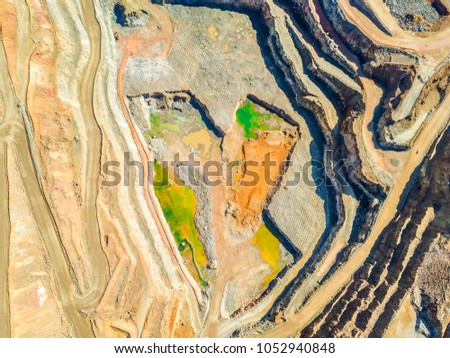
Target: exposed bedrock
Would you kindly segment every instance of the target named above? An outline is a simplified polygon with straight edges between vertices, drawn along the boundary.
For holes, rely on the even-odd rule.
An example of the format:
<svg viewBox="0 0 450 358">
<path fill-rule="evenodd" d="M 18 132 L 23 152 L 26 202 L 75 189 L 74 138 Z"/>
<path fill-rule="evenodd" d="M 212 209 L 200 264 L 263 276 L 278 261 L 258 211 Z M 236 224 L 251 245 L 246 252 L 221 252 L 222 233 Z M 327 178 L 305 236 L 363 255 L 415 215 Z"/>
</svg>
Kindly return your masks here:
<svg viewBox="0 0 450 358">
<path fill-rule="evenodd" d="M 265 0 L 209 0 L 152 0 L 153 3 L 160 4 L 166 3 L 167 4 L 178 4 L 186 6 L 201 6 L 218 7 L 222 9 L 228 9 L 236 11 L 237 9 L 246 10 L 256 10 L 261 8 L 264 4 Z"/>
<path fill-rule="evenodd" d="M 194 220 L 200 235 L 200 240 L 202 243 L 206 254 L 208 258 L 208 269 L 213 270 L 217 269 L 218 261 L 215 246 L 215 239 L 211 228 L 213 220 L 212 211 L 211 188 L 207 185 L 206 185 L 204 180 L 199 181 L 199 185 L 192 185 L 189 179 L 189 175 L 186 168 L 178 168 L 178 173 L 185 184 L 195 191 L 196 197 L 198 201 Z M 197 173 L 198 177 L 203 173 Z"/>
<path fill-rule="evenodd" d="M 437 69 L 435 74 L 424 84 L 410 112 L 406 117 L 394 120 L 391 112 L 399 107 L 398 101 L 391 101 L 386 103 L 387 109 L 378 122 L 378 141 L 386 147 L 392 146 L 410 148 L 420 130 L 433 113 L 442 103 L 450 91 L 450 57 Z"/>
<path fill-rule="evenodd" d="M 394 142 L 389 142 L 385 139 L 384 128 L 391 117 L 392 111 L 396 109 L 411 89 L 412 86 L 418 75 L 421 58 L 410 52 L 376 44 L 348 19 L 338 4 L 336 0 L 320 0 L 327 16 L 337 35 L 360 60 L 362 73 L 361 74 L 369 77 L 382 84 L 384 91 L 382 102 L 382 106 L 376 116 L 376 138 L 378 143 L 383 149 L 398 150 L 403 150 L 408 147 L 404 145 L 398 145 Z"/>
<path fill-rule="evenodd" d="M 124 27 L 131 27 L 131 28 L 144 26 L 149 17 L 149 13 L 145 10 L 131 11 L 127 12 L 125 7 L 120 1 L 114 4 L 114 14 L 116 17 L 116 22 L 120 25 Z"/>
<path fill-rule="evenodd" d="M 6 0 L 0 6 L 0 190 L 2 195 L 0 281 L 0 336 L 149 337 L 396 337 L 450 337 L 450 128 L 450 27 L 450 0 L 56 0 L 40 1 Z"/>
<path fill-rule="evenodd" d="M 445 301 L 444 296 L 448 294 L 448 282 L 442 274 L 436 275 L 436 267 L 448 265 L 448 252 L 444 248 L 448 241 L 449 227 L 447 218 L 450 210 L 446 197 L 449 190 L 448 184 L 449 176 L 446 166 L 450 157 L 450 131 L 448 130 L 437 146 L 435 155 L 429 154 L 422 165 L 419 174 L 411 179 L 409 185 L 411 189 L 396 217 L 385 229 L 378 239 L 366 261 L 356 273 L 348 287 L 329 304 L 323 314 L 318 317 L 303 331 L 303 335 L 327 337 L 358 335 L 363 336 L 380 337 L 384 335 L 406 294 L 414 285 L 416 294 L 415 303 L 419 319 L 427 327 L 426 334 L 430 336 L 443 336 L 448 314 L 448 307 L 442 306 Z M 432 265 L 430 259 L 424 261 L 424 257 L 432 257 L 439 256 Z M 433 244 L 434 250 L 427 254 Z M 435 213 L 430 217 L 431 210 Z M 424 325 L 418 324 L 418 328 Z"/>
<path fill-rule="evenodd" d="M 439 14 L 441 16 L 448 16 L 450 13 L 450 1 L 448 0 L 433 0 L 432 3 L 432 5 L 436 10 Z"/>
<path fill-rule="evenodd" d="M 190 91 L 176 91 L 178 92 L 158 93 L 147 93 L 136 96 L 129 96 L 127 99 L 127 104 L 133 119 L 143 133 L 149 129 L 150 125 L 149 119 L 151 111 L 174 109 L 182 113 L 185 106 L 189 106 L 196 110 L 201 117 L 207 128 L 220 137 L 221 133 L 213 124 L 206 107 L 199 101 L 193 95 Z M 185 167 L 181 166 L 177 168 L 177 174 L 184 184 L 194 191 L 198 202 L 194 219 L 196 227 L 200 235 L 199 238 L 203 245 L 208 261 L 208 268 L 212 270 L 217 269 L 217 257 L 215 249 L 215 239 L 211 228 L 213 220 L 212 213 L 211 188 L 206 184 L 206 180 L 199 180 L 198 185 L 194 185 L 190 182 L 188 174 Z M 167 144 L 157 138 L 148 140 L 156 159 L 162 161 L 173 160 L 173 158 L 168 157 Z M 204 174 L 199 170 L 195 175 L 200 177 Z"/>
<path fill-rule="evenodd" d="M 297 50 L 301 56 L 307 73 L 309 77 L 314 79 L 323 93 L 333 99 L 339 113 L 342 108 L 352 105 L 360 111 L 362 111 L 364 104 L 360 88 L 351 87 L 338 78 L 338 76 L 326 71 L 319 65 L 311 52 L 302 40 L 297 35 L 294 29 L 288 24 L 287 25 L 288 29 L 293 40 Z M 312 42 L 308 37 L 309 43 Z M 301 34 L 305 37 L 307 35 Z"/>
<path fill-rule="evenodd" d="M 408 145 L 400 145 L 388 139 L 387 131 L 388 127 L 394 123 L 392 113 L 398 108 L 406 94 L 411 88 L 418 69 L 413 65 L 405 66 L 387 63 L 376 67 L 370 66 L 365 67 L 366 72 L 373 78 L 375 78 L 383 83 L 385 88 L 382 100 L 382 106 L 376 115 L 375 120 L 376 125 L 374 129 L 377 143 L 384 149 L 395 150 L 403 150 L 408 149 Z"/>
<path fill-rule="evenodd" d="M 315 2 L 315 8 L 311 9 L 311 0 L 276 0 L 275 2 L 281 6 L 294 17 L 297 23 L 301 26 L 311 35 L 314 40 L 314 45 L 319 45 L 320 51 L 331 59 L 337 67 L 341 69 L 357 81 L 359 81 L 355 64 L 359 61 L 357 57 L 350 53 L 350 52 L 339 38 L 335 35 L 333 27 L 327 18 L 320 4 Z"/>
<path fill-rule="evenodd" d="M 310 71 L 311 76 L 315 77 L 322 82 L 323 86 L 336 95 L 340 97 L 340 106 L 346 113 L 342 115 L 342 121 L 333 146 L 336 152 L 334 159 L 336 163 L 344 163 L 342 167 L 341 180 L 344 184 L 350 184 L 360 203 L 353 231 L 351 235 L 350 244 L 344 251 L 339 254 L 340 260 L 338 265 L 334 266 L 326 278 L 332 274 L 345 260 L 358 243 L 364 242 L 364 234 L 374 221 L 379 208 L 379 204 L 385 197 L 383 190 L 366 179 L 362 173 L 361 167 L 362 167 L 355 136 L 352 128 L 354 120 L 364 111 L 365 107 L 361 94 L 357 91 L 344 85 L 341 81 L 321 71 L 314 63 L 314 59 L 304 46 L 302 46 L 300 41 L 296 41 L 298 48 Z M 311 108 L 319 119 L 322 117 L 320 107 Z"/>
<path fill-rule="evenodd" d="M 438 244 L 432 247 L 425 257 L 422 264 L 418 270 L 412 293 L 412 302 L 417 313 L 416 330 L 425 336 L 430 337 L 442 337 L 445 333 L 446 323 L 450 314 L 450 307 L 448 303 L 448 297 L 450 294 L 450 252 Z"/>
</svg>

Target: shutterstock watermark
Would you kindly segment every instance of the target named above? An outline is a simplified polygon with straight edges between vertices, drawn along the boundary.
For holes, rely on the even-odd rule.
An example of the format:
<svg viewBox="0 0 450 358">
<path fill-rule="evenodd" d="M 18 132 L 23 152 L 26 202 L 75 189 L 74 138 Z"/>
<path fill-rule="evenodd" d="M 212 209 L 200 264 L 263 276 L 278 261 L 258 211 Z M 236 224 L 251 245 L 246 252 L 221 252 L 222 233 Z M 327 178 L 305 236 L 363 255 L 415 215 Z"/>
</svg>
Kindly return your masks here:
<svg viewBox="0 0 450 358">
<path fill-rule="evenodd" d="M 113 187 L 121 185 L 128 187 L 136 183 L 132 178 L 137 175 L 139 186 L 145 186 L 145 166 L 147 167 L 148 177 L 148 184 L 155 186 L 164 186 L 169 184 L 169 172 L 173 170 L 177 173 L 183 172 L 181 180 L 179 175 L 171 176 L 170 180 L 177 185 L 186 185 L 197 187 L 203 185 L 212 187 L 224 185 L 231 186 L 238 185 L 248 187 L 254 187 L 262 184 L 273 187 L 279 185 L 280 175 L 287 173 L 283 186 L 288 187 L 296 186 L 301 183 L 313 187 L 324 185 L 331 185 L 327 179 L 328 175 L 327 171 L 332 170 L 335 176 L 341 183 L 345 183 L 343 172 L 345 161 L 343 160 L 333 164 L 332 169 L 321 161 L 315 160 L 305 162 L 294 166 L 294 162 L 287 160 L 280 162 L 275 160 L 270 152 L 265 154 L 263 160 L 259 161 L 242 159 L 226 162 L 212 160 L 200 161 L 191 153 L 187 159 L 181 159 L 179 154 L 175 154 L 173 160 L 151 161 L 144 163 L 131 157 L 130 153 L 124 152 L 123 161 L 107 161 L 102 166 L 102 172 L 104 179 L 101 184 L 107 187 Z"/>
</svg>

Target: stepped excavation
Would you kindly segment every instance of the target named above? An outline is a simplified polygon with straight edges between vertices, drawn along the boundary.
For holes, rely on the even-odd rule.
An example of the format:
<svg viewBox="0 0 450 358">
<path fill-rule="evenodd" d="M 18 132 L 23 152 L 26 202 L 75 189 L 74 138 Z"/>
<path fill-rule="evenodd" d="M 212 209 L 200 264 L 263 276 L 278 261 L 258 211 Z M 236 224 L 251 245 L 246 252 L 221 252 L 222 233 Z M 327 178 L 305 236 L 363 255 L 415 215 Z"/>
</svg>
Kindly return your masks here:
<svg viewBox="0 0 450 358">
<path fill-rule="evenodd" d="M 450 1 L 404 1 L 374 0 L 0 0 L 0 337 L 450 337 L 450 177 Z"/>
</svg>

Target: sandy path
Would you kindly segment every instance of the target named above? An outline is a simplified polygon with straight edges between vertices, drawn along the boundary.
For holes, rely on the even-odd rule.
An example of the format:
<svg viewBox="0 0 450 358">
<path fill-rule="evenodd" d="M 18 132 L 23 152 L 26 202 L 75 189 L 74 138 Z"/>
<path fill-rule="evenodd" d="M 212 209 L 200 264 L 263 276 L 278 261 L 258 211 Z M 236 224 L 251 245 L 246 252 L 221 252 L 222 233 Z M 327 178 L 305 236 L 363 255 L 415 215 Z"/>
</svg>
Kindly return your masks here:
<svg viewBox="0 0 450 358">
<path fill-rule="evenodd" d="M 303 328 L 320 313 L 339 290 L 344 285 L 350 280 L 354 273 L 364 262 L 368 256 L 371 249 L 385 227 L 394 219 L 400 199 L 414 171 L 421 163 L 435 140 L 441 132 L 448 124 L 450 116 L 450 95 L 445 100 L 429 121 L 424 129 L 419 136 L 412 149 L 408 160 L 386 200 L 379 214 L 376 222 L 367 240 L 340 270 L 322 286 L 318 289 L 308 302 L 301 309 L 298 313 L 293 316 L 284 324 L 261 336 L 274 337 L 283 337 L 292 335 Z"/>
<path fill-rule="evenodd" d="M 106 259 L 102 251 L 99 239 L 97 221 L 91 219 L 96 217 L 96 211 L 95 202 L 97 194 L 97 187 L 99 172 L 99 158 L 95 157 L 100 155 L 100 136 L 95 122 L 92 108 L 93 88 L 93 83 L 100 53 L 100 31 L 92 27 L 96 25 L 92 3 L 83 0 L 86 11 L 86 24 L 92 46 L 90 60 L 81 78 L 79 91 L 83 114 L 86 121 L 88 145 L 89 149 L 86 164 L 87 180 L 85 198 L 85 210 L 84 217 L 86 242 L 89 249 L 90 260 L 92 264 L 90 274 L 93 278 L 90 293 L 80 300 L 68 270 L 68 263 L 62 244 L 58 249 L 56 245 L 45 245 L 52 248 L 53 252 L 49 252 L 51 256 L 57 260 L 62 260 L 57 274 L 59 282 L 64 281 L 67 286 L 67 292 L 60 292 L 70 303 L 72 314 L 75 334 L 83 337 L 92 335 L 91 331 L 84 319 L 79 314 L 72 298 L 67 298 L 71 295 L 83 303 L 85 309 L 93 308 L 101 297 L 108 279 L 108 269 Z M 36 45 L 31 38 L 30 29 L 29 9 L 25 2 L 18 0 L 17 5 L 21 15 L 21 24 L 18 28 L 18 41 L 17 46 L 21 49 L 17 57 L 17 75 L 20 80 L 17 84 L 17 96 L 25 102 L 29 79 L 29 74 L 28 70 L 30 57 Z M 8 136 L 23 135 L 22 118 L 17 117 L 15 121 L 10 122 L 14 127 L 14 133 L 10 132 Z M 50 211 L 46 211 L 47 204 L 44 197 L 42 204 L 42 212 L 35 211 L 37 216 L 48 215 L 53 222 Z M 56 226 L 52 226 L 52 232 L 48 237 L 60 243 Z M 31 185 L 31 175 L 34 171 L 34 166 L 32 162 L 25 183 Z M 19 156 L 27 156 L 21 147 L 18 151 Z M 33 190 L 37 193 L 41 189 L 35 187 Z M 12 101 L 16 101 L 13 94 Z M 26 137 L 22 143 L 26 143 Z"/>
<path fill-rule="evenodd" d="M 26 100 L 29 83 L 30 74 L 29 73 L 29 65 L 32 54 L 36 47 L 36 44 L 32 38 L 32 34 L 30 34 L 30 10 L 25 0 L 19 0 L 15 1 L 18 17 L 17 21 L 20 21 L 20 26 L 17 26 L 17 45 L 18 49 L 17 54 L 17 78 L 21 80 L 17 84 L 16 92 L 21 101 L 25 102 Z"/>
<path fill-rule="evenodd" d="M 170 255 L 181 277 L 190 289 L 191 292 L 196 299 L 194 300 L 199 305 L 202 300 L 200 290 L 199 290 L 186 268 L 181 261 L 181 258 L 175 254 L 177 249 L 174 241 L 164 227 L 163 223 L 165 219 L 157 209 L 159 205 L 147 186 L 144 186 L 144 193 L 145 199 L 148 205 L 149 211 L 155 223 L 162 238 L 166 248 Z M 147 163 L 150 162 L 150 155 L 142 144 L 134 126 L 127 108 L 124 102 L 122 80 L 118 80 L 119 92 L 119 98 L 126 118 L 129 124 L 130 130 L 137 147 L 143 163 Z M 149 177 L 148 166 L 144 165 L 144 183 L 148 183 Z M 197 309 L 197 321 L 201 322 L 200 314 Z M 123 79 L 123 76 L 118 77 Z"/>
<path fill-rule="evenodd" d="M 74 300 L 76 289 L 71 277 L 67 264 L 68 260 L 59 237 L 54 220 L 50 213 L 50 209 L 38 182 L 34 166 L 27 146 L 19 145 L 27 142 L 27 138 L 24 131 L 17 138 L 18 145 L 14 146 L 18 158 L 20 174 L 25 185 L 25 189 L 31 203 L 31 211 L 39 229 L 49 255 L 59 290 L 59 295 L 65 312 L 68 316 L 72 324 L 75 337 L 90 337 L 93 335 L 88 322 L 80 313 Z"/>
<path fill-rule="evenodd" d="M 79 82 L 79 96 L 86 129 L 87 156 L 85 164 L 85 191 L 84 196 L 85 200 L 83 209 L 84 235 L 89 257 L 88 261 L 90 265 L 90 282 L 91 286 L 80 301 L 84 309 L 94 309 L 98 304 L 102 297 L 109 278 L 109 269 L 107 260 L 102 248 L 100 239 L 96 203 L 100 170 L 100 163 L 101 141 L 100 130 L 95 119 L 93 104 L 93 94 L 95 77 L 100 59 L 101 34 L 99 25 L 95 18 L 92 0 L 83 0 L 82 2 L 84 13 L 84 25 L 90 38 L 91 50 L 89 61 L 85 69 Z"/>
<path fill-rule="evenodd" d="M 9 194 L 7 172 L 7 161 L 6 150 L 7 146 L 0 137 L 0 197 L 2 198 L 0 201 L 0 278 L 0 323 L 0 338 L 5 338 L 10 337 L 10 321 L 9 298 L 8 270 L 9 264 L 9 252 L 10 230 L 9 209 L 8 211 L 9 201 Z"/>
</svg>

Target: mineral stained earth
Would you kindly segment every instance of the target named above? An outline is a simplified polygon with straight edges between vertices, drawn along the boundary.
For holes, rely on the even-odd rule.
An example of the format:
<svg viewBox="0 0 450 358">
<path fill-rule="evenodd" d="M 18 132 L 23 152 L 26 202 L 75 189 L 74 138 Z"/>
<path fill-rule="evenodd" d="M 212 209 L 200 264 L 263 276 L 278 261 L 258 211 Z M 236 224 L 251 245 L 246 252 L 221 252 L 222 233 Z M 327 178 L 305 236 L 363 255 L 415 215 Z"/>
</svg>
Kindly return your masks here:
<svg viewBox="0 0 450 358">
<path fill-rule="evenodd" d="M 450 337 L 450 29 L 450 0 L 32 0 L 0 0 L 0 337 Z"/>
</svg>

